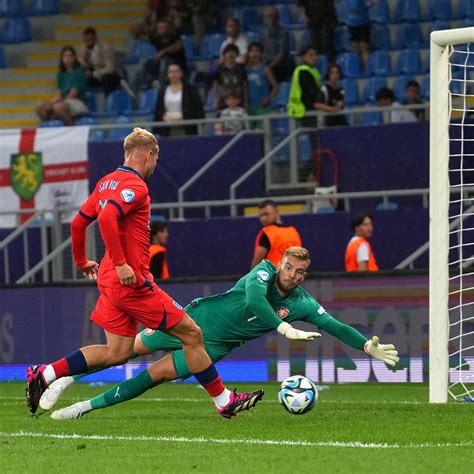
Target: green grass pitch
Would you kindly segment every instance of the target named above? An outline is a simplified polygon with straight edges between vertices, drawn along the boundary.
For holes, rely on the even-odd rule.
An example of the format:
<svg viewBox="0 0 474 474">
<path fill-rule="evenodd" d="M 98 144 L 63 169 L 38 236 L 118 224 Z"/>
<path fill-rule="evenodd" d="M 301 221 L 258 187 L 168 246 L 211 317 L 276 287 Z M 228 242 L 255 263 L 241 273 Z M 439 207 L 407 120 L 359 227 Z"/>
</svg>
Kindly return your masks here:
<svg viewBox="0 0 474 474">
<path fill-rule="evenodd" d="M 426 385 L 393 384 L 335 385 L 320 393 L 319 403 L 313 411 L 303 416 L 296 416 L 286 413 L 277 401 L 278 384 L 265 384 L 266 396 L 255 409 L 228 421 L 217 415 L 205 392 L 194 385 L 182 384 L 168 384 L 150 391 L 136 400 L 106 409 L 93 412 L 78 420 L 54 421 L 45 414 L 30 416 L 24 400 L 24 383 L 0 383 L 0 469 L 2 473 L 15 472 L 55 473 L 59 472 L 118 473 L 259 472 L 369 473 L 474 473 L 474 405 L 450 403 L 439 407 L 427 404 L 428 389 Z M 91 397 L 106 388 L 92 388 L 85 384 L 78 384 L 68 389 L 58 407 Z M 240 390 L 254 388 L 262 384 L 236 384 Z"/>
</svg>

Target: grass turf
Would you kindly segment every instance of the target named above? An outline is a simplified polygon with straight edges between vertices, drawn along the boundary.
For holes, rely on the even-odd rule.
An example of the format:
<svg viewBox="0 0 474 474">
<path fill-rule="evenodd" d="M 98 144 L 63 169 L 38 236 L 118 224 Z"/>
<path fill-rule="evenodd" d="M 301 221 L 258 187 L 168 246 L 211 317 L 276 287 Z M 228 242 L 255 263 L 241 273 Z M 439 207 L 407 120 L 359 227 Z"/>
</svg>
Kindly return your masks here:
<svg viewBox="0 0 474 474">
<path fill-rule="evenodd" d="M 265 384 L 266 395 L 256 408 L 231 420 L 225 420 L 215 413 L 206 393 L 194 385 L 168 384 L 149 391 L 137 400 L 93 412 L 78 420 L 52 421 L 47 414 L 32 417 L 27 410 L 23 395 L 24 383 L 0 383 L 0 455 L 2 472 L 93 472 L 196 472 L 295 472 L 299 470 L 334 473 L 379 471 L 385 473 L 445 472 L 472 473 L 474 404 L 431 405 L 427 404 L 428 390 L 427 385 L 392 384 L 334 385 L 327 391 L 320 392 L 320 400 L 314 411 L 302 416 L 287 414 L 277 403 L 278 384 Z M 108 387 L 92 388 L 85 384 L 77 384 L 67 390 L 57 407 L 62 407 L 97 394 Z M 236 384 L 240 390 L 255 388 L 260 384 Z"/>
</svg>

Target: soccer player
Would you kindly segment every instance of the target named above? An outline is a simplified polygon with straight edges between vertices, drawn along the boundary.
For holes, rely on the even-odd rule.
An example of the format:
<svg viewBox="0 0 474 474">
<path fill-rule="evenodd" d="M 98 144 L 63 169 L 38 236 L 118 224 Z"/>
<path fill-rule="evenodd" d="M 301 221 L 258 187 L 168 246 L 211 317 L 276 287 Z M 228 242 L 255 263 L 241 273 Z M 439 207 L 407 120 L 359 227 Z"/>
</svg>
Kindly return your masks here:
<svg viewBox="0 0 474 474">
<path fill-rule="evenodd" d="M 315 298 L 299 285 L 303 282 L 310 263 L 309 252 L 301 247 L 289 247 L 277 268 L 266 259 L 238 281 L 234 287 L 224 293 L 196 299 L 186 307 L 186 311 L 202 328 L 205 347 L 212 361 L 216 362 L 247 341 L 254 339 L 275 329 L 288 339 L 312 340 L 321 335 L 316 332 L 308 332 L 294 328 L 291 323 L 304 320 L 315 325 L 344 342 L 392 366 L 399 360 L 394 346 L 380 344 L 376 336 L 368 340 L 357 330 L 338 321 L 328 314 Z M 51 416 L 55 419 L 67 419 L 78 418 L 89 411 L 113 405 L 137 397 L 150 388 L 166 381 L 188 377 L 190 373 L 178 339 L 147 328 L 135 339 L 134 352 L 139 356 L 162 350 L 170 352 L 133 378 L 123 382 L 96 397 L 53 412 Z M 75 380 L 70 377 L 61 380 L 45 392 L 40 404 L 45 409 L 52 408 L 63 392 Z"/>
<path fill-rule="evenodd" d="M 131 357 L 139 321 L 147 327 L 165 332 L 182 343 L 182 356 L 191 372 L 214 400 L 217 412 L 228 419 L 238 412 L 251 408 L 264 395 L 262 390 L 249 393 L 230 392 L 223 384 L 203 345 L 201 329 L 186 313 L 181 306 L 155 284 L 149 271 L 150 199 L 146 181 L 152 174 L 157 164 L 159 148 L 154 134 L 136 127 L 124 140 L 125 165 L 100 179 L 94 190 L 71 223 L 72 247 L 76 267 L 87 277 L 97 281 L 100 294 L 96 307 L 90 319 L 104 329 L 107 341 L 105 345 L 86 346 L 51 364 L 27 368 L 27 404 L 32 413 L 36 412 L 42 394 L 52 382 L 60 378 L 125 363 Z M 97 218 L 106 250 L 99 269 L 98 263 L 86 259 L 85 246 L 87 226 Z"/>
</svg>

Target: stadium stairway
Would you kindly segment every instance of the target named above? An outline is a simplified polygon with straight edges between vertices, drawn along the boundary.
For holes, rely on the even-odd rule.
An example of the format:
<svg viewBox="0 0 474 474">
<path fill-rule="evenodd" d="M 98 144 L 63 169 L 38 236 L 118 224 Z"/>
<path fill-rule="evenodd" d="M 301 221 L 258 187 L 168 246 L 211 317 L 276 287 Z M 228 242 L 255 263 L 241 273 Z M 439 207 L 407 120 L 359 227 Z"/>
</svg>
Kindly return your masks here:
<svg viewBox="0 0 474 474">
<path fill-rule="evenodd" d="M 30 17 L 35 41 L 9 45 L 0 45 L 4 48 L 8 67 L 0 70 L 0 128 L 36 126 L 38 122 L 34 109 L 36 104 L 51 97 L 56 88 L 56 75 L 60 49 L 67 44 L 79 47 L 82 41 L 82 31 L 89 26 L 96 28 L 99 36 L 103 38 L 119 52 L 128 50 L 129 44 L 128 30 L 133 23 L 139 22 L 143 18 L 144 6 L 143 0 L 88 0 L 80 4 L 74 1 L 74 8 L 80 8 L 80 12 L 75 12 L 46 17 Z M 3 28 L 4 19 L 0 24 L 0 29 Z"/>
</svg>

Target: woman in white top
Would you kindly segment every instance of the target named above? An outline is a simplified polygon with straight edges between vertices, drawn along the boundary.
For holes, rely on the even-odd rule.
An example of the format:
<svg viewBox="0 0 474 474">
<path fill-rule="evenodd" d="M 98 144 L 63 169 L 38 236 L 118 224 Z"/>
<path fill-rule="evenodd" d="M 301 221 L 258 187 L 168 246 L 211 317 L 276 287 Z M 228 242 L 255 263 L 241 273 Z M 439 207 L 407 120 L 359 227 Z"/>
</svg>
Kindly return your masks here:
<svg viewBox="0 0 474 474">
<path fill-rule="evenodd" d="M 175 63 L 168 65 L 168 76 L 169 84 L 159 96 L 156 107 L 154 120 L 158 121 L 171 122 L 180 122 L 183 120 L 197 119 L 204 118 L 204 113 L 202 101 L 196 88 L 183 80 L 183 72 L 181 66 Z M 180 126 L 174 127 L 161 127 L 157 132 L 162 136 L 167 136 L 171 135 L 175 136 L 187 134 L 188 135 L 197 134 L 197 126 Z"/>
</svg>

